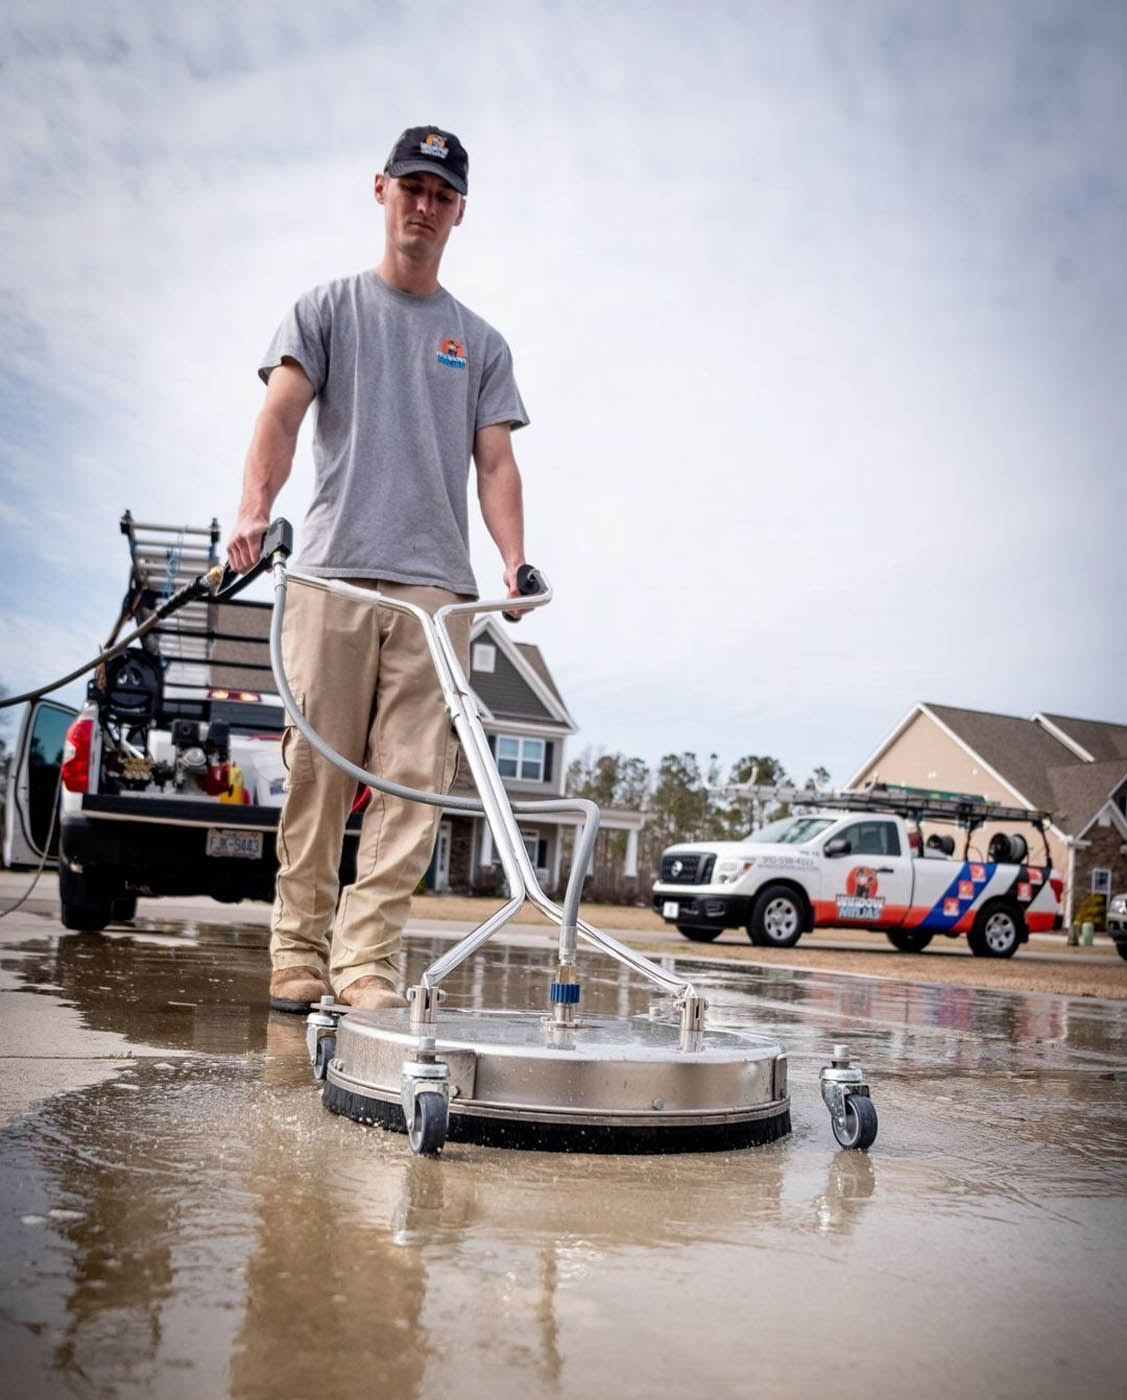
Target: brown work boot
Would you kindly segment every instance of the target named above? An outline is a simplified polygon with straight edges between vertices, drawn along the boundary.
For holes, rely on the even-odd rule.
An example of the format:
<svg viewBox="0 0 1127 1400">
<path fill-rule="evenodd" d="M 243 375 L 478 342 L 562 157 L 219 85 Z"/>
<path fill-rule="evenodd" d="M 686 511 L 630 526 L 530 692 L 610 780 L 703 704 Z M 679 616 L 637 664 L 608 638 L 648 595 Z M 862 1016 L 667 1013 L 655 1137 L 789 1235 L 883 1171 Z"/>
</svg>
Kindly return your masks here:
<svg viewBox="0 0 1127 1400">
<path fill-rule="evenodd" d="M 376 975 L 366 975 L 354 980 L 339 993 L 338 1000 L 357 1009 L 378 1010 L 392 1008 L 406 1007 L 408 1003 L 395 989 L 394 985 L 387 979 Z"/>
<path fill-rule="evenodd" d="M 308 1013 L 313 1005 L 326 995 L 331 995 L 331 989 L 318 969 L 307 966 L 296 966 L 273 971 L 269 986 L 269 1006 L 275 1010 L 297 1013 Z"/>
</svg>

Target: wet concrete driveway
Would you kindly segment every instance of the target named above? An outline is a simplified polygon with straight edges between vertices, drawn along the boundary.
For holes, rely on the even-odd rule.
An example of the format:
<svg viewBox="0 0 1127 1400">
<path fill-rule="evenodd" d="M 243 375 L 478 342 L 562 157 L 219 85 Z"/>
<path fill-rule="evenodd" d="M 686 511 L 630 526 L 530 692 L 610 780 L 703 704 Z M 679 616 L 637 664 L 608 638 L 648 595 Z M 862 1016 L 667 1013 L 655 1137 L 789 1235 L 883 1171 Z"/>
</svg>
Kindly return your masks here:
<svg viewBox="0 0 1127 1400">
<path fill-rule="evenodd" d="M 4 1073 L 34 1076 L 56 1050 L 60 1016 L 91 1052 L 93 1082 L 12 1119 L 0 1138 L 0 1337 L 6 1393 L 23 1396 L 346 1397 L 814 1396 L 1121 1396 L 1127 1364 L 1121 1316 L 1127 1289 L 1127 1085 L 1127 1007 L 1116 1003 L 753 967 L 701 969 L 716 1021 L 773 1034 L 789 1049 L 794 1133 L 784 1142 L 744 1152 L 655 1158 L 563 1157 L 450 1144 L 439 1161 L 411 1158 L 405 1139 L 326 1114 L 307 1066 L 301 1020 L 267 1013 L 265 931 L 235 923 L 157 927 L 108 936 L 64 935 L 52 919 L 24 914 L 0 954 L 5 1019 L 22 1028 Z M 817 1071 L 834 1040 L 845 1039 L 871 1078 L 881 1132 L 869 1154 L 838 1151 L 817 1089 Z M 453 1005 L 541 1005 L 548 961 L 522 947 L 494 946 L 448 983 Z M 585 1006 L 626 1015 L 647 1010 L 650 990 L 598 957 L 586 957 Z M 409 942 L 409 977 L 447 945 L 428 934 Z"/>
</svg>

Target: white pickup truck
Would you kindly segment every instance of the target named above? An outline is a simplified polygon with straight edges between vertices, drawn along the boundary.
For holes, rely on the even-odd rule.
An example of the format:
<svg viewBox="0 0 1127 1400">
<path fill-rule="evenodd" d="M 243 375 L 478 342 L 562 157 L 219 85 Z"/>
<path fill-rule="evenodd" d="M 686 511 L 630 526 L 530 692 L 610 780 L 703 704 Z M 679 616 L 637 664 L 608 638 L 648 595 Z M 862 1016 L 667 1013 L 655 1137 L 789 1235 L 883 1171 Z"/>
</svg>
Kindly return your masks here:
<svg viewBox="0 0 1127 1400">
<path fill-rule="evenodd" d="M 234 599 L 191 602 L 99 670 L 80 709 L 44 698 L 28 707 L 13 757 L 4 832 L 5 864 L 29 869 L 57 858 L 62 921 L 70 929 L 97 930 L 132 917 L 138 895 L 208 895 L 221 900 L 272 899 L 276 870 L 275 839 L 285 776 L 280 748 L 285 715 L 274 687 L 268 652 L 270 604 Z M 130 544 L 130 580 L 116 632 L 126 632 L 218 558 L 219 526 L 185 528 L 137 523 L 127 511 L 120 525 Z M 340 876 L 347 882 L 354 872 L 359 818 L 354 812 L 347 829 Z"/>
<path fill-rule="evenodd" d="M 995 805 L 975 797 L 885 788 L 854 794 L 791 793 L 789 800 L 818 803 L 814 810 L 781 819 L 737 842 L 687 843 L 666 848 L 652 892 L 654 910 L 693 942 L 710 942 L 726 929 L 745 927 L 753 945 L 787 948 L 795 945 L 806 930 L 829 926 L 881 931 L 901 951 L 921 952 L 938 932 L 954 938 L 965 933 L 972 952 L 981 957 L 1011 957 L 1032 931 L 1060 929 L 1062 882 L 1048 864 L 1047 845 L 1044 865 L 1027 863 L 1028 847 L 1024 835 L 996 832 L 983 853 L 972 847 L 970 838 L 987 821 L 1027 822 L 1042 833 L 1049 814 Z M 953 835 L 922 836 L 920 822 L 952 822 L 966 831 L 963 853 L 956 855 Z"/>
</svg>

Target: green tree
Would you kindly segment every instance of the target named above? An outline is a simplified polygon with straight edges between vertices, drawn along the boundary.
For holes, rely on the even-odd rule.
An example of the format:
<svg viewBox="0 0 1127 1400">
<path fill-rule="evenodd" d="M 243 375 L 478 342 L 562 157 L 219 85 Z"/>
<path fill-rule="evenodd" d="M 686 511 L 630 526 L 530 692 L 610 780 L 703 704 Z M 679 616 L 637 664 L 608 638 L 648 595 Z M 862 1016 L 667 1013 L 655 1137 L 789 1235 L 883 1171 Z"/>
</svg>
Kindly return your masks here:
<svg viewBox="0 0 1127 1400">
<path fill-rule="evenodd" d="M 650 770 L 641 758 L 588 749 L 569 765 L 566 780 L 567 794 L 588 798 L 603 806 L 641 812 L 645 810 L 650 784 Z"/>
<path fill-rule="evenodd" d="M 737 840 L 772 816 L 785 814 L 785 808 L 750 795 L 735 794 L 716 799 L 716 819 L 717 833 L 720 839 Z M 786 784 L 791 781 L 780 760 L 770 755 L 746 754 L 731 765 L 727 781 L 731 787 L 747 783 L 768 786 Z"/>
</svg>

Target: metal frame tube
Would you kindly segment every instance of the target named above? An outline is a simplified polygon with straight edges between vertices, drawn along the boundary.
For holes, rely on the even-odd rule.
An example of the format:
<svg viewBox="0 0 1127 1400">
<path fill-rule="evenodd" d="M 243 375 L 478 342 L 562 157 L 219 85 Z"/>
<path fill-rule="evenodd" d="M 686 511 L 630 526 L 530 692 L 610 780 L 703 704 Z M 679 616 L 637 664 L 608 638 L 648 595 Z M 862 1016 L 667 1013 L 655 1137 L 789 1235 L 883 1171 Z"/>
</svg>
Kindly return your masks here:
<svg viewBox="0 0 1127 1400">
<path fill-rule="evenodd" d="M 578 917 L 583 882 L 597 839 L 599 810 L 595 803 L 583 798 L 559 798 L 513 802 L 507 794 L 490 750 L 472 692 L 446 628 L 446 617 L 457 612 L 530 611 L 551 601 L 551 589 L 526 597 L 445 605 L 432 617 L 420 606 L 368 589 L 288 569 L 284 558 L 276 557 L 272 565 L 275 598 L 270 633 L 271 666 L 282 702 L 298 730 L 317 751 L 361 783 L 403 799 L 486 817 L 510 890 L 506 903 L 422 973 L 422 984 L 433 989 L 517 913 L 527 898 L 560 929 L 560 963 L 573 965 L 579 937 L 678 996 L 679 1001 L 694 994 L 692 986 Z M 285 673 L 281 640 L 289 576 L 307 585 L 413 616 L 421 626 L 443 696 L 467 758 L 481 800 L 423 791 L 401 785 L 359 766 L 337 752 L 311 726 L 298 705 Z M 575 813 L 583 817 L 562 909 L 544 893 L 526 852 L 514 814 Z"/>
</svg>

